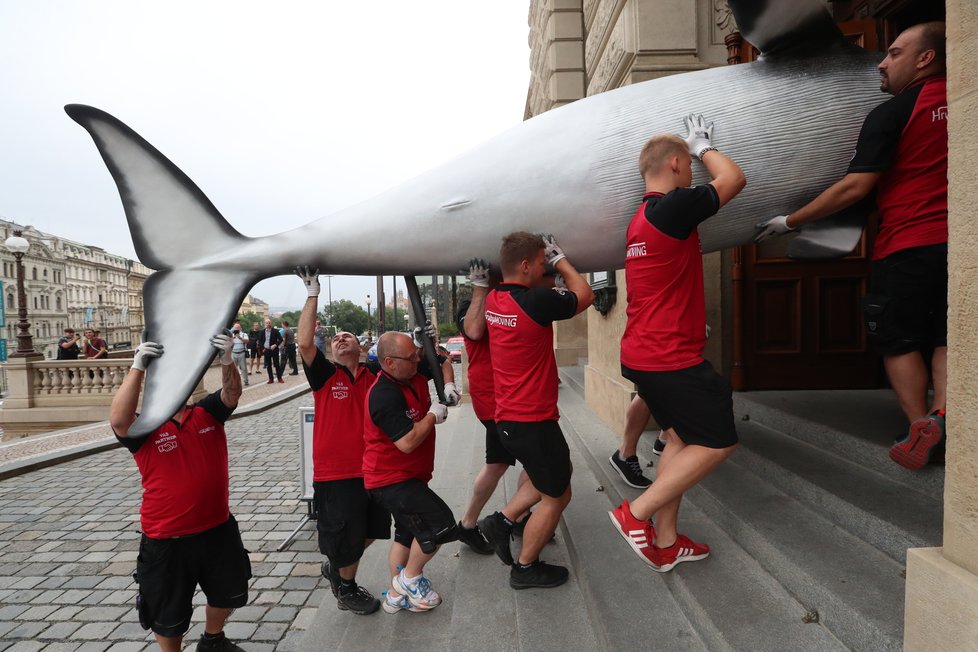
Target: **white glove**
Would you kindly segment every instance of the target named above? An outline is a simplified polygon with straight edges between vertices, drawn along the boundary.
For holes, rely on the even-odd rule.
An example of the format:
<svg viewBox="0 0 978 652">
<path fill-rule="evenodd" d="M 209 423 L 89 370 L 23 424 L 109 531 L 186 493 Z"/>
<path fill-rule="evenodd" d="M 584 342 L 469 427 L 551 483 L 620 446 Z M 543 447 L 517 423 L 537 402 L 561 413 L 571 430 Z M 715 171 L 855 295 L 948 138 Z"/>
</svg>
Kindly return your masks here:
<svg viewBox="0 0 978 652">
<path fill-rule="evenodd" d="M 231 354 L 233 342 L 231 336 L 226 334 L 221 333 L 210 338 L 211 345 L 221 354 L 220 363 L 224 366 L 232 364 L 232 359 Z"/>
<path fill-rule="evenodd" d="M 714 149 L 711 142 L 714 125 L 711 121 L 708 125 L 702 115 L 698 114 L 691 114 L 684 118 L 684 123 L 688 132 L 684 139 L 686 141 L 690 155 L 697 158 L 702 159 L 702 155 L 707 151 Z"/>
<path fill-rule="evenodd" d="M 163 354 L 163 345 L 154 342 L 146 341 L 138 345 L 134 353 L 132 368 L 145 372 L 147 364 L 153 359 L 157 358 Z"/>
<path fill-rule="evenodd" d="M 754 243 L 761 243 L 775 236 L 781 235 L 795 230 L 787 224 L 788 215 L 779 215 L 769 220 L 756 224 L 755 227 L 758 232 L 754 239 Z"/>
<path fill-rule="evenodd" d="M 478 258 L 472 258 L 469 263 L 469 270 L 468 279 L 473 286 L 488 288 L 489 284 L 489 265 L 485 260 Z"/>
<path fill-rule="evenodd" d="M 710 325 L 706 323 L 705 332 L 706 339 L 709 339 L 711 335 L 712 330 Z"/>
<path fill-rule="evenodd" d="M 444 384 L 444 394 L 448 406 L 455 406 L 459 404 L 461 395 L 454 382 L 449 382 Z"/>
<path fill-rule="evenodd" d="M 429 320 L 424 327 L 416 326 L 413 332 L 413 340 L 415 347 L 420 349 L 424 346 L 421 337 L 422 333 L 433 341 L 436 335 L 436 332 L 434 327 Z"/>
<path fill-rule="evenodd" d="M 562 275 L 558 273 L 554 277 L 554 289 L 562 292 L 568 289 L 565 281 Z"/>
<path fill-rule="evenodd" d="M 446 420 L 448 413 L 448 406 L 445 405 L 438 402 L 433 402 L 427 413 L 434 415 L 436 424 L 441 424 Z"/>
<path fill-rule="evenodd" d="M 295 268 L 295 273 L 301 278 L 305 285 L 309 297 L 319 297 L 321 290 L 319 279 L 319 269 L 312 270 L 307 266 L 300 266 Z"/>
<path fill-rule="evenodd" d="M 564 253 L 556 241 L 552 234 L 539 234 L 543 240 L 545 247 L 545 251 L 546 263 L 552 266 L 566 257 Z"/>
</svg>

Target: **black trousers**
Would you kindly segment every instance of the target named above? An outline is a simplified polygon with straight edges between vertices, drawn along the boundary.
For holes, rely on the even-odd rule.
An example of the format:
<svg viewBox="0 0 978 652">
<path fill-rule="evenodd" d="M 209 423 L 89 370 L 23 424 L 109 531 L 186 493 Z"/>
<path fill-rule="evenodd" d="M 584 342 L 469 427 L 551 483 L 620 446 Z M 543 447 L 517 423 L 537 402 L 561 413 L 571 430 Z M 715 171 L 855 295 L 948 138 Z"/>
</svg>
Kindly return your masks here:
<svg viewBox="0 0 978 652">
<path fill-rule="evenodd" d="M 264 353 L 264 365 L 267 371 L 269 381 L 273 380 L 273 374 L 277 375 L 278 379 L 282 379 L 282 370 L 279 364 L 279 351 L 277 348 L 273 350 L 266 349 Z"/>
</svg>

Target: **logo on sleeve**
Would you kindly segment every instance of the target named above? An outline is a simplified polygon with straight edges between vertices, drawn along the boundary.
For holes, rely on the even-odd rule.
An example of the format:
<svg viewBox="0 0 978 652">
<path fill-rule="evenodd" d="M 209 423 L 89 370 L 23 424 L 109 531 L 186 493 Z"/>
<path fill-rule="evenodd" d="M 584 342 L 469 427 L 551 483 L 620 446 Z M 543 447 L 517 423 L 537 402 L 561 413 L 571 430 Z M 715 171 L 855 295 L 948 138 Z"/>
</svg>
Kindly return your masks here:
<svg viewBox="0 0 978 652">
<path fill-rule="evenodd" d="M 487 323 L 498 326 L 513 328 L 517 328 L 517 315 L 506 315 L 497 313 L 487 310 L 485 314 Z"/>
<path fill-rule="evenodd" d="M 642 257 L 647 255 L 646 242 L 639 242 L 637 243 L 631 243 L 627 245 L 626 252 L 626 259 L 631 258 Z"/>
</svg>

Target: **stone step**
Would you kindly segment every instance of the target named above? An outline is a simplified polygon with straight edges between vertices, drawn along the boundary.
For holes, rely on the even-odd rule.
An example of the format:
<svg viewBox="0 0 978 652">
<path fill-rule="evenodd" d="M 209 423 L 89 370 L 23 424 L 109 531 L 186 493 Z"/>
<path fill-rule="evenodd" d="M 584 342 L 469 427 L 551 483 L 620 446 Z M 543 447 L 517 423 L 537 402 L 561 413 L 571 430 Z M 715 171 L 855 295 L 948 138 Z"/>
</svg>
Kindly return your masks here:
<svg viewBox="0 0 978 652">
<path fill-rule="evenodd" d="M 931 465 L 915 472 L 894 464 L 888 457 L 888 449 L 896 438 L 906 433 L 908 427 L 891 390 L 819 390 L 790 392 L 734 392 L 734 411 L 739 424 L 745 421 L 758 422 L 776 431 L 805 442 L 884 475 L 893 481 L 938 500 L 943 501 L 944 481 L 944 467 Z"/>
<path fill-rule="evenodd" d="M 827 627 L 802 621 L 809 607 L 798 600 L 706 514 L 687 501 L 682 514 L 683 532 L 711 544 L 713 559 L 684 565 L 667 574 L 656 574 L 631 551 L 611 524 L 595 523 L 594 512 L 616 506 L 623 497 L 631 499 L 642 493 L 623 484 L 607 460 L 618 443 L 614 435 L 590 412 L 576 393 L 564 391 L 561 395 L 561 426 L 583 462 L 575 462 L 575 495 L 564 517 L 580 577 L 586 577 L 591 606 L 600 613 L 592 621 L 609 624 L 608 631 L 627 632 L 637 623 L 647 622 L 656 634 L 641 647 L 666 648 L 658 634 L 671 631 L 679 625 L 663 622 L 659 607 L 636 612 L 630 603 L 614 599 L 615 595 L 643 595 L 643 601 L 667 602 L 659 593 L 665 588 L 680 606 L 692 629 L 708 649 L 797 650 L 840 650 L 845 648 Z M 598 491 L 590 492 L 582 482 L 582 463 L 594 476 Z M 609 649 L 622 649 L 635 641 L 625 638 Z M 624 570 L 627 580 L 618 579 Z"/>
<path fill-rule="evenodd" d="M 871 650 L 898 650 L 902 647 L 904 580 L 905 569 L 889 557 L 741 466 L 735 455 L 687 494 L 687 498 L 750 553 L 752 557 L 802 604 L 818 611 L 820 620 L 849 648 Z"/>
<path fill-rule="evenodd" d="M 585 393 L 585 366 L 569 366 L 559 368 L 559 375 L 562 381 L 571 389 L 580 396 L 583 397 Z"/>
<path fill-rule="evenodd" d="M 755 421 L 740 421 L 738 427 L 741 445 L 736 455 L 736 462 L 782 491 L 889 556 L 900 564 L 905 563 L 906 548 L 940 546 L 943 535 L 943 502 L 908 487 L 885 474 L 840 457 L 821 448 L 779 433 Z M 898 473 L 894 464 L 889 474 Z"/>
</svg>

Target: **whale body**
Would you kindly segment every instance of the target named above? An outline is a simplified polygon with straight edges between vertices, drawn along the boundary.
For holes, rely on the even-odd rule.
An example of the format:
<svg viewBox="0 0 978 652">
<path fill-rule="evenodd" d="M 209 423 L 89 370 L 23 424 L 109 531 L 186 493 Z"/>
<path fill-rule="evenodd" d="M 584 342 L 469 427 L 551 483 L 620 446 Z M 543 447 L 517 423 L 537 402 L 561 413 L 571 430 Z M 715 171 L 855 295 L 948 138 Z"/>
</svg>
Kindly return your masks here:
<svg viewBox="0 0 978 652">
<path fill-rule="evenodd" d="M 89 132 L 117 184 L 139 259 L 154 271 L 144 286 L 146 339 L 163 343 L 166 353 L 148 368 L 143 409 L 128 435 L 145 437 L 174 414 L 191 393 L 215 354 L 206 336 L 228 326 L 246 293 L 262 278 L 289 273 L 297 265 L 316 267 L 324 274 L 363 275 L 419 275 L 456 273 L 474 256 L 495 262 L 502 236 L 517 230 L 553 233 L 578 271 L 598 271 L 623 267 L 626 229 L 645 189 L 637 165 L 640 149 L 653 134 L 683 131 L 682 116 L 697 112 L 716 124 L 712 143 L 741 166 L 749 180 L 746 189 L 699 229 L 704 253 L 751 242 L 758 221 L 796 209 L 844 174 L 866 113 L 884 100 L 876 68 L 881 56 L 847 44 L 817 0 L 733 0 L 729 2 L 744 35 L 763 52 L 760 61 L 670 76 L 609 91 L 536 116 L 460 156 L 378 196 L 291 231 L 257 239 L 240 235 L 181 170 L 133 130 L 103 110 L 76 104 L 66 106 L 66 112 Z M 861 236 L 861 223 L 851 215 L 821 222 L 796 237 L 788 252 L 801 258 L 847 255 Z M 199 338 L 166 326 L 176 314 L 192 325 Z M 705 170 L 696 162 L 693 183 L 708 181 Z M 336 229 L 338 223 L 361 225 L 358 229 Z M 382 235 L 362 239 L 363 231 Z"/>
</svg>

